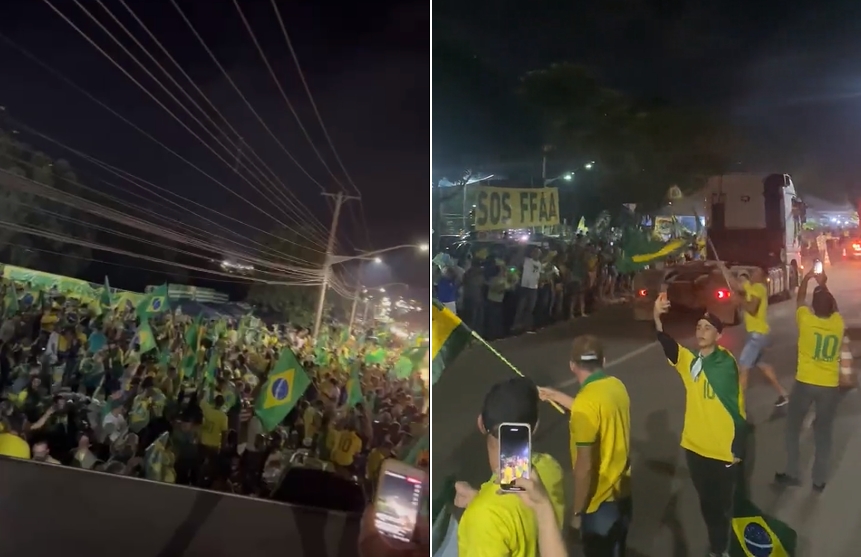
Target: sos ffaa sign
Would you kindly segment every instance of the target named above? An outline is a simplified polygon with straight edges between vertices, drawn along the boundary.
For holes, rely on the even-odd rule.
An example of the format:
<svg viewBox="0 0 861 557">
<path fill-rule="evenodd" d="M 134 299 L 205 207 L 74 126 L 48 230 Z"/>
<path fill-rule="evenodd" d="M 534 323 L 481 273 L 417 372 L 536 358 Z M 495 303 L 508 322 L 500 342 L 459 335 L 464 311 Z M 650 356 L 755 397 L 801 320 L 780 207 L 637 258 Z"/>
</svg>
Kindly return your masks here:
<svg viewBox="0 0 861 557">
<path fill-rule="evenodd" d="M 531 189 L 523 188 L 505 188 L 478 186 L 478 191 L 475 215 L 475 229 L 481 231 L 514 228 L 524 228 L 555 225 L 559 223 L 558 188 L 550 188 Z"/>
</svg>

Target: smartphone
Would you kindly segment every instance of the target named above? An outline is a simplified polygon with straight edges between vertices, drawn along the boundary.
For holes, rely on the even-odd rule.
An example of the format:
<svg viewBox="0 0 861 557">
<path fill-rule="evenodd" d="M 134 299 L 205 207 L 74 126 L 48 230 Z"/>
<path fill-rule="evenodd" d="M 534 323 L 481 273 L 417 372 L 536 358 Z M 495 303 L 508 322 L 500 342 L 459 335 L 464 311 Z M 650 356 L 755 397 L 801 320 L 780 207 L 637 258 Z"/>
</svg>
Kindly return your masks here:
<svg viewBox="0 0 861 557">
<path fill-rule="evenodd" d="M 383 535 L 399 541 L 408 542 L 412 541 L 421 507 L 421 502 L 427 477 L 426 472 L 422 470 L 393 459 L 388 459 L 382 464 L 375 500 L 375 525 L 378 531 Z"/>
<path fill-rule="evenodd" d="M 813 271 L 814 274 L 822 274 L 823 270 L 823 265 L 822 261 L 818 260 L 816 260 L 814 264 Z"/>
<path fill-rule="evenodd" d="M 530 424 L 514 423 L 504 423 L 499 426 L 498 438 L 499 442 L 499 474 L 500 490 L 509 492 L 522 491 L 522 489 L 514 485 L 517 478 L 529 478 L 531 463 L 531 428 Z"/>
</svg>

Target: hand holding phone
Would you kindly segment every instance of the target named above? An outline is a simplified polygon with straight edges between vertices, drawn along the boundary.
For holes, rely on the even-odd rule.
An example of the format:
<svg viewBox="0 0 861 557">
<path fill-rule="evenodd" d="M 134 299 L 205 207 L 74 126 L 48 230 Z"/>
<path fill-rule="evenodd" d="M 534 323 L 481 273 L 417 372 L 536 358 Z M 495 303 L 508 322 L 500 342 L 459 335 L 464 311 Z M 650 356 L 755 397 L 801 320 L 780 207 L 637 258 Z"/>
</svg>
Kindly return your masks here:
<svg viewBox="0 0 861 557">
<path fill-rule="evenodd" d="M 504 423 L 499 426 L 498 438 L 499 442 L 499 469 L 498 475 L 501 490 L 507 492 L 519 492 L 524 490 L 514 482 L 518 478 L 529 478 L 531 466 L 531 428 L 530 424 Z"/>
<path fill-rule="evenodd" d="M 418 520 L 422 497 L 426 482 L 426 472 L 422 470 L 393 459 L 388 459 L 382 464 L 376 496 L 374 522 L 376 528 L 381 535 L 403 542 L 408 542 L 412 541 Z"/>
</svg>

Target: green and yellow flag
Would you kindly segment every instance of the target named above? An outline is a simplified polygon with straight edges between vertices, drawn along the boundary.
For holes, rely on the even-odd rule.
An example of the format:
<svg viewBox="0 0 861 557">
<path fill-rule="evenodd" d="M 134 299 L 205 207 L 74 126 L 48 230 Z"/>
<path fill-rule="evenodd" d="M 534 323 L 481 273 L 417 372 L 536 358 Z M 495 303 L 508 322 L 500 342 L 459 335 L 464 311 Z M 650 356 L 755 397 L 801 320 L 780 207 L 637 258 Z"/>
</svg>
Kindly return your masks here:
<svg viewBox="0 0 861 557">
<path fill-rule="evenodd" d="M 138 315 L 142 318 L 161 313 L 169 309 L 168 298 L 168 286 L 165 284 L 152 291 L 149 295 L 145 297 L 137 308 Z"/>
<path fill-rule="evenodd" d="M 144 354 L 152 350 L 157 349 L 157 345 L 153 333 L 149 324 L 146 320 L 143 320 L 138 328 L 137 327 L 136 335 L 140 349 L 140 354 Z"/>
<path fill-rule="evenodd" d="M 444 370 L 463 350 L 469 343 L 472 337 L 472 332 L 461 320 L 457 315 L 434 299 L 432 309 L 431 354 L 432 366 L 432 385 L 436 383 Z"/>
<path fill-rule="evenodd" d="M 361 388 L 361 380 L 360 375 L 361 363 L 357 360 L 352 363 L 351 373 L 346 385 L 347 393 L 347 399 L 346 404 L 350 407 L 355 407 L 357 404 L 366 402 Z"/>
<path fill-rule="evenodd" d="M 280 356 L 256 400 L 254 408 L 255 415 L 259 418 L 265 430 L 269 432 L 275 429 L 293 408 L 310 384 L 311 380 L 290 349 L 284 348 L 281 352 Z"/>
<path fill-rule="evenodd" d="M 758 508 L 743 496 L 737 497 L 733 514 L 732 527 L 734 537 L 730 553 L 731 557 L 792 557 L 796 555 L 797 533 L 786 524 L 765 514 Z"/>
<path fill-rule="evenodd" d="M 102 290 L 100 296 L 99 302 L 102 308 L 107 309 L 111 308 L 112 304 L 111 291 L 108 278 L 106 274 L 104 285 Z"/>
</svg>

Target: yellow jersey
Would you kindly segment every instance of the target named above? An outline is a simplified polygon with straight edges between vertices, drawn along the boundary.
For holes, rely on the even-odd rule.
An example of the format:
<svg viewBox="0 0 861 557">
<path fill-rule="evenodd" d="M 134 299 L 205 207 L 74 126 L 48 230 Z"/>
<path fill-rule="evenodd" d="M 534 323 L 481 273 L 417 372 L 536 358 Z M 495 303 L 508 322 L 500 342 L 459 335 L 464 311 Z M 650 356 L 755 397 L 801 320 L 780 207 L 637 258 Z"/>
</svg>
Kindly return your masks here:
<svg viewBox="0 0 861 557">
<path fill-rule="evenodd" d="M 466 508 L 458 525 L 458 557 L 538 557 L 538 528 L 534 511 L 524 504 L 518 496 L 498 493 L 499 487 L 496 475 L 482 485 L 478 493 Z M 558 525 L 562 529 L 565 499 L 562 468 L 556 460 L 546 454 L 533 454 L 532 467 L 537 473 L 548 492 L 555 511 Z"/>
<path fill-rule="evenodd" d="M 746 301 L 750 302 L 753 298 L 757 298 L 761 301 L 756 311 L 753 315 L 746 311 L 744 313 L 744 322 L 746 331 L 750 333 L 767 334 L 771 331 L 767 321 L 768 299 L 768 294 L 765 285 L 761 283 L 748 282 L 743 285 Z"/>
<path fill-rule="evenodd" d="M 16 435 L 9 433 L 2 433 L 0 436 L 0 455 L 8 457 L 23 459 L 31 459 L 31 452 L 30 447 L 27 441 Z"/>
<path fill-rule="evenodd" d="M 593 453 L 592 474 L 593 494 L 586 508 L 587 513 L 595 512 L 602 503 L 623 499 L 630 496 L 630 398 L 624 385 L 618 378 L 609 376 L 597 370 L 584 381 L 571 407 L 570 426 L 570 446 L 572 465 L 576 463 L 578 446 L 594 445 L 598 449 Z"/>
<path fill-rule="evenodd" d="M 352 465 L 356 454 L 360 452 L 362 448 L 362 443 L 361 439 L 355 432 L 347 430 L 338 432 L 335 445 L 331 452 L 331 461 L 340 466 L 346 467 Z"/>
<path fill-rule="evenodd" d="M 709 382 L 705 372 L 700 372 L 696 379 L 692 378 L 691 367 L 696 356 L 689 350 L 679 345 L 677 362 L 674 366 L 681 376 L 686 392 L 686 403 L 681 446 L 701 456 L 730 463 L 734 460 L 732 448 L 736 433 L 736 428 L 733 418 L 716 394 Z M 738 390 L 738 405 L 741 416 L 746 418 L 743 390 L 739 381 Z M 730 357 L 734 357 L 721 346 L 715 349 L 724 351 Z"/>
<path fill-rule="evenodd" d="M 203 422 L 200 431 L 200 443 L 205 446 L 210 448 L 217 449 L 221 448 L 223 435 L 228 429 L 228 418 L 225 412 L 219 409 L 213 407 L 209 404 L 204 402 L 200 405 L 203 416 Z"/>
<path fill-rule="evenodd" d="M 840 357 L 845 327 L 843 317 L 836 312 L 827 318 L 818 318 L 806 305 L 797 309 L 796 316 L 799 331 L 798 344 L 798 353 L 796 381 L 807 384 L 826 387 L 837 387 L 839 383 L 840 363 Z"/>
</svg>

